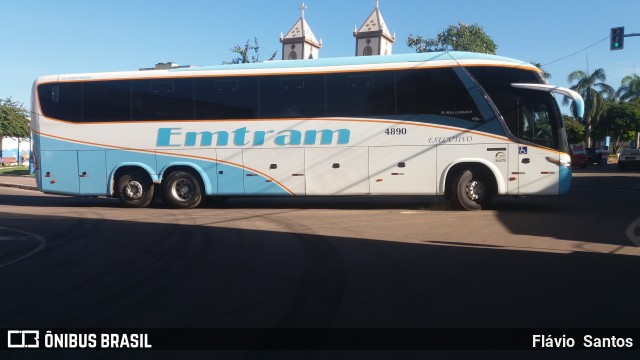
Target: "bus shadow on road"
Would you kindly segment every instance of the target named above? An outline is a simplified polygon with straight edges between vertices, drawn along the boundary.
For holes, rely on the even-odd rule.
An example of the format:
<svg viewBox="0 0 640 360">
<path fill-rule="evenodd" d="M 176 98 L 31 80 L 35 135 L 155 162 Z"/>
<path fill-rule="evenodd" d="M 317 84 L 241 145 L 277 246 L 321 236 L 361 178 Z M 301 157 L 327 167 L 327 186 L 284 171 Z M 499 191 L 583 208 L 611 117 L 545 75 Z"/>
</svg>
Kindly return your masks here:
<svg viewBox="0 0 640 360">
<path fill-rule="evenodd" d="M 434 196 L 353 196 L 319 197 L 232 197 L 223 199 L 214 197 L 208 197 L 198 209 L 316 209 L 357 210 L 396 209 L 446 211 L 451 210 L 450 204 L 440 197 Z M 50 207 L 102 207 L 106 208 L 125 207 L 118 199 L 102 197 L 76 197 L 38 194 L 37 196 L 0 195 L 0 205 Z M 170 209 L 170 207 L 161 200 L 157 198 L 150 206 L 151 208 Z M 191 211 L 182 209 L 174 209 L 178 215 L 182 211 Z M 138 209 L 143 213 L 144 209 Z"/>
<path fill-rule="evenodd" d="M 593 175 L 583 174 L 579 177 L 574 177 L 572 187 L 567 195 L 555 197 L 498 198 L 491 206 L 496 213 L 498 218 L 512 233 L 516 234 L 545 237 L 561 240 L 571 240 L 586 243 L 610 245 L 624 247 L 636 247 L 626 234 L 628 228 L 640 215 L 630 204 L 640 201 L 640 177 L 618 174 L 594 173 Z"/>
<path fill-rule="evenodd" d="M 640 313 L 634 310 L 640 300 L 640 294 L 636 289 L 637 257 L 582 252 L 550 253 L 493 248 L 471 248 L 446 244 L 410 243 L 284 232 L 186 224 L 172 224 L 49 216 L 22 216 L 18 222 L 8 214 L 0 214 L 0 225 L 45 236 L 47 247 L 37 253 L 1 269 L 0 286 L 3 290 L 3 314 L 0 327 L 146 328 L 232 327 L 293 328 L 333 327 L 515 327 L 634 327 L 640 320 Z M 7 240 L 1 246 L 10 246 Z"/>
</svg>

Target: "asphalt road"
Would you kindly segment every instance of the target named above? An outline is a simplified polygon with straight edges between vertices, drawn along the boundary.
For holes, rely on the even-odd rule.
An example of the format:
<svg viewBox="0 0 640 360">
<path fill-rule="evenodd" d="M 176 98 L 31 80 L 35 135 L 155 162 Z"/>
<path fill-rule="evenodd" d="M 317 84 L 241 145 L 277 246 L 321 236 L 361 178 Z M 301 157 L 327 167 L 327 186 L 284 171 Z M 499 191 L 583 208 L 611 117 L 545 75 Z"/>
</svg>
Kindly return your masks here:
<svg viewBox="0 0 640 360">
<path fill-rule="evenodd" d="M 595 170 L 576 172 L 571 193 L 563 197 L 497 198 L 491 209 L 479 212 L 451 212 L 444 200 L 435 197 L 269 198 L 236 199 L 191 210 L 172 210 L 157 202 L 149 209 L 126 209 L 113 199 L 52 196 L 20 189 L 0 188 L 0 328 L 209 327 L 448 327 L 527 327 L 538 328 L 597 327 L 637 327 L 640 322 L 638 272 L 640 261 L 640 171 Z"/>
</svg>

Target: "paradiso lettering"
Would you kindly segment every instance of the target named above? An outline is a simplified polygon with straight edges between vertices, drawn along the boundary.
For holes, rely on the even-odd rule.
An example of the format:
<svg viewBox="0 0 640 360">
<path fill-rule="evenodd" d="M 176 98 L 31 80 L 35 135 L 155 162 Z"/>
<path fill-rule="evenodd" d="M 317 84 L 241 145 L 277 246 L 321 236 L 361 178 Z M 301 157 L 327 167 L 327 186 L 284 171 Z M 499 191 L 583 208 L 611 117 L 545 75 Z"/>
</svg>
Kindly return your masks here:
<svg viewBox="0 0 640 360">
<path fill-rule="evenodd" d="M 249 130 L 245 127 L 239 128 L 233 131 L 185 131 L 181 128 L 159 128 L 157 134 L 157 140 L 156 145 L 159 147 L 203 147 L 216 146 L 227 146 L 231 143 L 235 146 L 239 147 L 251 145 L 252 146 L 263 146 L 267 143 L 272 143 L 279 146 L 314 145 L 318 144 L 323 145 L 329 145 L 333 144 L 344 145 L 350 143 L 350 131 L 346 129 L 329 130 L 331 129 L 302 131 L 289 129 L 280 131 L 272 130 Z"/>
</svg>

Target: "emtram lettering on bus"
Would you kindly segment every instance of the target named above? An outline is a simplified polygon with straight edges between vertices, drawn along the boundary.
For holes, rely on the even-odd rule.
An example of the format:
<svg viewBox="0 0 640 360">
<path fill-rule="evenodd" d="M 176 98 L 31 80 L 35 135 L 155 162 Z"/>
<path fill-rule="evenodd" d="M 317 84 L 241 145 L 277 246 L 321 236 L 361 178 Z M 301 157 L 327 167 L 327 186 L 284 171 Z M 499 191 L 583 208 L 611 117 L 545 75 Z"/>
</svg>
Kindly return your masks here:
<svg viewBox="0 0 640 360">
<path fill-rule="evenodd" d="M 318 139 L 320 145 L 329 145 L 333 144 L 344 145 L 350 143 L 350 130 L 346 129 L 342 129 L 332 130 L 328 129 L 320 130 L 307 130 L 303 132 L 299 130 L 292 129 L 282 130 L 277 132 L 274 130 L 248 130 L 247 127 L 242 127 L 230 132 L 234 135 L 231 136 L 234 146 L 240 147 L 250 145 L 257 146 L 261 146 L 265 145 L 267 135 L 274 134 L 272 141 L 276 146 L 307 145 L 314 145 L 318 144 Z M 175 127 L 170 128 L 159 128 L 157 135 L 157 146 L 162 147 L 204 147 L 213 146 L 215 136 L 215 146 L 229 146 L 230 135 L 228 131 L 185 131 L 181 128 Z"/>
</svg>

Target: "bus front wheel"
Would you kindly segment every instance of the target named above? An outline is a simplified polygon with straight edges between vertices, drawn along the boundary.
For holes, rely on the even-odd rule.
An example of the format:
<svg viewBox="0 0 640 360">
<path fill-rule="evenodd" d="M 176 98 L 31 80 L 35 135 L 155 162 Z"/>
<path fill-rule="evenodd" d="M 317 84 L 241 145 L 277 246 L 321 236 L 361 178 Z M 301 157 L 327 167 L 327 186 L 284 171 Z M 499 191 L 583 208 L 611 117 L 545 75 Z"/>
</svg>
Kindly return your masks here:
<svg viewBox="0 0 640 360">
<path fill-rule="evenodd" d="M 154 191 L 154 186 L 149 176 L 141 171 L 133 171 L 122 175 L 118 178 L 117 187 L 120 200 L 128 207 L 140 208 L 147 207 L 153 199 Z"/>
<path fill-rule="evenodd" d="M 452 180 L 449 196 L 454 208 L 462 210 L 480 210 L 490 202 L 494 194 L 494 187 L 486 174 L 477 169 L 465 169 L 457 174 Z"/>
<path fill-rule="evenodd" d="M 174 171 L 168 175 L 166 179 L 162 182 L 163 196 L 164 200 L 171 206 L 177 208 L 195 208 L 202 202 L 203 194 L 203 187 L 199 179 L 190 172 L 182 171 Z"/>
</svg>

